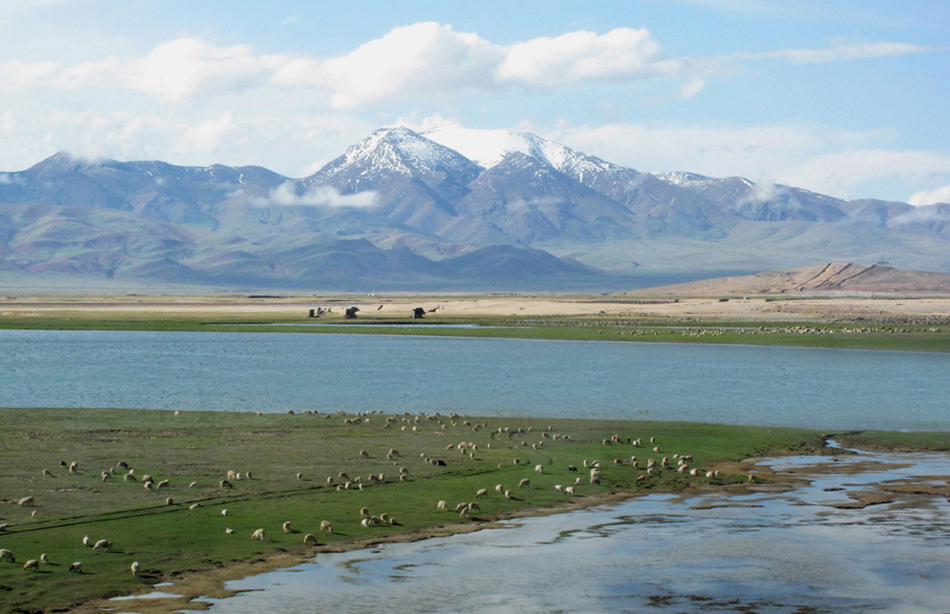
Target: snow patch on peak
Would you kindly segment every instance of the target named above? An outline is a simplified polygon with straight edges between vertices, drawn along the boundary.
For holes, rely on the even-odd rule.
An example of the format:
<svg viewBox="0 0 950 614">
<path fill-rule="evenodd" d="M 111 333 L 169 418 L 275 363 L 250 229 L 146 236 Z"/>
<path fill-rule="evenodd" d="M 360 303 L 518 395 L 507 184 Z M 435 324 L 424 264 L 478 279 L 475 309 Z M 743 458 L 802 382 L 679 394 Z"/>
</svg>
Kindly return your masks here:
<svg viewBox="0 0 950 614">
<path fill-rule="evenodd" d="M 456 125 L 447 125 L 425 131 L 421 135 L 453 150 L 486 168 L 491 168 L 499 163 L 510 154 L 519 153 L 536 158 L 559 170 L 569 163 L 577 154 L 564 146 L 527 132 L 508 129 L 478 129 L 466 128 Z"/>
<path fill-rule="evenodd" d="M 365 139 L 349 147 L 344 154 L 343 167 L 371 160 L 374 165 L 381 166 L 409 174 L 414 170 L 458 170 L 472 163 L 461 155 L 403 126 L 392 126 L 378 129 Z"/>
</svg>

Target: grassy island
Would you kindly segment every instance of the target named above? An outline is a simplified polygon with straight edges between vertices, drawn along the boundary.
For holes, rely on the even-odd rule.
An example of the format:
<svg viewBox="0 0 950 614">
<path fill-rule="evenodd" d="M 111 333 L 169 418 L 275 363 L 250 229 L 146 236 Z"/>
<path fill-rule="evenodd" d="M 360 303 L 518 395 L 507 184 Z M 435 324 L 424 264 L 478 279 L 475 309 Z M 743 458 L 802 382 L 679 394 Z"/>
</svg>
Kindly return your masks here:
<svg viewBox="0 0 950 614">
<path fill-rule="evenodd" d="M 90 600 L 150 590 L 152 584 L 222 571 L 224 577 L 292 563 L 320 552 L 359 547 L 386 540 L 409 540 L 469 530 L 496 520 L 582 506 L 643 493 L 777 487 L 780 480 L 743 460 L 778 453 L 826 453 L 822 433 L 803 429 L 687 423 L 476 417 L 456 415 L 361 414 L 180 412 L 142 409 L 3 409 L 0 454 L 0 547 L 9 550 L 17 561 L 0 561 L 0 610 L 7 612 L 50 612 L 79 607 Z M 852 440 L 883 448 L 948 450 L 950 434 L 849 433 Z M 204 584 L 179 599 L 161 599 L 163 608 L 183 608 L 187 598 L 221 590 Z M 97 550 L 82 542 L 87 535 L 91 543 L 108 538 L 113 546 Z M 478 503 L 466 516 L 455 512 L 458 503 Z M 382 523 L 363 527 L 362 508 Z M 696 475 L 676 469 L 682 456 Z M 27 560 L 40 560 L 37 570 L 22 569 Z M 599 480 L 590 481 L 594 463 L 599 463 Z M 74 561 L 82 563 L 82 573 L 69 572 Z M 264 540 L 251 539 L 256 529 L 264 529 Z M 332 524 L 332 533 L 320 529 L 323 520 Z M 303 543 L 307 534 L 315 535 L 316 544 Z M 448 511 L 437 510 L 438 501 L 447 501 Z"/>
</svg>

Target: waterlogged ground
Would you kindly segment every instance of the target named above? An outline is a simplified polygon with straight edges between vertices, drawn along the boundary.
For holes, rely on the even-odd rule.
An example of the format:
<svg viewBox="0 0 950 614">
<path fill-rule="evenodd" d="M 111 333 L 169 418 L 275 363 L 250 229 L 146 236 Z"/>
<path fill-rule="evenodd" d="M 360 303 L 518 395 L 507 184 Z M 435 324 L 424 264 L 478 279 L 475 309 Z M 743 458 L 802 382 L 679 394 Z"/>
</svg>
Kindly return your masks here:
<svg viewBox="0 0 950 614">
<path fill-rule="evenodd" d="M 314 562 L 230 583 L 228 587 L 243 592 L 232 598 L 211 601 L 213 614 L 248 614 L 269 611 L 289 614 L 386 612 L 403 613 L 489 613 L 616 612 L 869 613 L 950 613 L 950 507 L 945 496 L 903 494 L 894 498 L 879 489 L 898 490 L 907 483 L 945 488 L 950 480 L 950 458 L 946 455 L 896 455 L 860 454 L 836 460 L 792 456 L 769 463 L 779 473 L 809 472 L 810 484 L 787 493 L 763 492 L 735 497 L 717 493 L 691 497 L 651 495 L 616 506 L 521 520 L 502 528 L 408 544 L 389 544 L 374 550 L 320 555 Z"/>
</svg>

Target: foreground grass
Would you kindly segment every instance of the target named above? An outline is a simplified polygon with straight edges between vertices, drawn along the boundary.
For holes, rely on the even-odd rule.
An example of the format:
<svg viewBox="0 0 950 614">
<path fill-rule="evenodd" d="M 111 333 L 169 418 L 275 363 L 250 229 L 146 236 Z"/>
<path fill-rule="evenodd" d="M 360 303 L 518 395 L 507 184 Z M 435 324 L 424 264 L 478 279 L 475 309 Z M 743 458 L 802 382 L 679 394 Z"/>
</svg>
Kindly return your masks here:
<svg viewBox="0 0 950 614">
<path fill-rule="evenodd" d="M 679 491 L 745 482 L 748 477 L 737 468 L 707 479 L 704 471 L 742 459 L 785 451 L 821 453 L 823 434 L 805 429 L 656 422 L 418 416 L 224 413 L 102 409 L 4 409 L 0 433 L 0 516 L 0 547 L 15 553 L 16 563 L 0 562 L 0 612 L 49 612 L 95 598 L 126 594 L 191 571 L 218 568 L 286 553 L 305 556 L 327 547 L 343 547 L 356 540 L 461 529 L 479 521 L 534 512 L 570 501 L 593 501 L 611 493 Z M 881 447 L 948 449 L 948 434 L 870 434 L 862 440 Z M 648 475 L 647 460 L 667 458 L 675 468 L 675 455 L 691 455 L 690 466 L 703 470 L 698 476 L 660 468 Z M 477 501 L 482 509 L 467 520 L 436 508 L 441 499 L 452 509 L 460 502 Z M 366 507 L 374 515 L 389 514 L 398 524 L 367 528 L 361 525 L 360 509 Z M 36 572 L 22 570 L 22 563 L 46 553 L 51 560 Z M 81 543 L 86 534 L 93 540 L 110 539 L 115 547 L 99 552 Z M 591 484 L 585 463 L 602 462 L 601 484 Z M 146 473 L 170 487 L 147 491 L 141 481 Z M 348 472 L 354 487 L 338 491 L 339 472 Z M 574 498 L 554 490 L 555 485 L 571 486 L 580 477 Z M 120 461 L 132 468 L 139 481 L 123 481 Z M 244 474 L 228 488 L 220 485 L 229 470 Z M 303 536 L 315 533 L 321 546 L 304 546 Z M 84 574 L 69 573 L 69 565 L 82 561 Z M 385 474 L 382 484 L 369 484 L 369 474 Z M 333 533 L 319 531 L 322 520 L 332 522 Z M 264 541 L 250 539 L 259 527 L 267 533 Z M 128 571 L 133 560 L 142 566 L 137 577 Z M 20 498 L 34 497 L 34 506 L 16 505 Z M 498 483 L 512 494 L 510 499 L 494 489 Z M 489 495 L 476 498 L 476 491 L 485 488 Z M 425 459 L 445 460 L 444 467 Z M 75 461 L 78 474 L 66 468 Z M 365 488 L 354 486 L 358 475 Z M 628 461 L 636 455 L 639 468 Z M 402 468 L 408 481 L 398 479 Z M 291 532 L 281 529 L 290 520 Z"/>
</svg>

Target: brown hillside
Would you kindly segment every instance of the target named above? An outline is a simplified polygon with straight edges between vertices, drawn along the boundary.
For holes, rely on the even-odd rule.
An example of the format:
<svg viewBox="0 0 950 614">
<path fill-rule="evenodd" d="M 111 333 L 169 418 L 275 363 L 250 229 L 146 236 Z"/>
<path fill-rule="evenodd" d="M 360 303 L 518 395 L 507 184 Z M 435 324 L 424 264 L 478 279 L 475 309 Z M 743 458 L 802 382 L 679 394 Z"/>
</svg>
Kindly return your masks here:
<svg viewBox="0 0 950 614">
<path fill-rule="evenodd" d="M 746 276 L 721 278 L 641 290 L 629 294 L 725 295 L 742 295 L 835 292 L 857 292 L 918 293 L 942 294 L 950 293 L 950 274 L 896 269 L 887 266 L 828 263 L 830 264 Z"/>
</svg>

